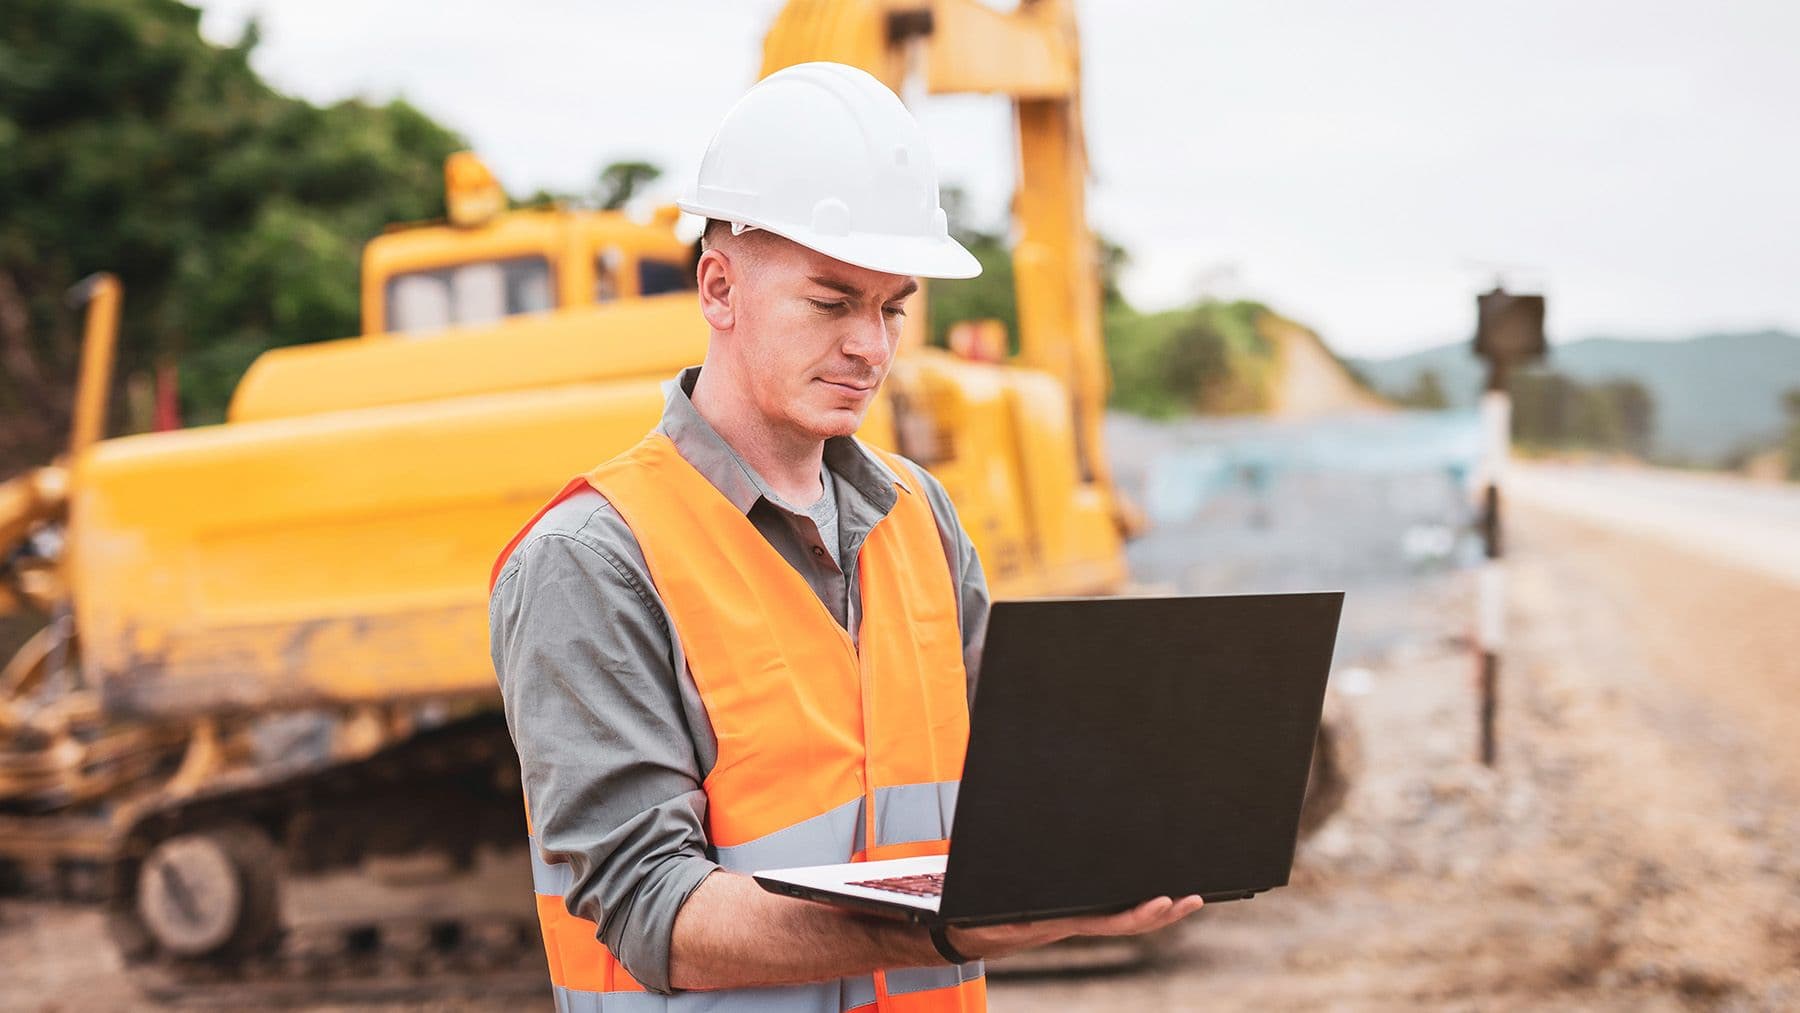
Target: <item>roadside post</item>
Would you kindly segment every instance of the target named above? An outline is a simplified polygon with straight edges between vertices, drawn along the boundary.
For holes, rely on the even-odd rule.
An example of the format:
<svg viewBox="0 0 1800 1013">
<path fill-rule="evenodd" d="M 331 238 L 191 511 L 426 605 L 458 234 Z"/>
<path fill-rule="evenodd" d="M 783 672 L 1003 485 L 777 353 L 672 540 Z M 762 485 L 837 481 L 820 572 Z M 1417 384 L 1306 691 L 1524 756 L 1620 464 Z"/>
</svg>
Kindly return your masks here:
<svg viewBox="0 0 1800 1013">
<path fill-rule="evenodd" d="M 1492 768 L 1496 761 L 1496 724 L 1499 654 L 1504 641 L 1505 585 L 1502 566 L 1501 491 L 1510 450 L 1511 403 L 1507 384 L 1514 367 L 1542 358 L 1547 352 L 1544 324 L 1546 303 L 1544 296 L 1509 293 L 1499 284 L 1492 290 L 1477 296 L 1478 319 L 1473 351 L 1488 364 L 1486 383 L 1480 402 L 1484 475 L 1480 521 L 1485 552 L 1479 575 L 1478 613 L 1476 639 L 1480 762 Z"/>
</svg>

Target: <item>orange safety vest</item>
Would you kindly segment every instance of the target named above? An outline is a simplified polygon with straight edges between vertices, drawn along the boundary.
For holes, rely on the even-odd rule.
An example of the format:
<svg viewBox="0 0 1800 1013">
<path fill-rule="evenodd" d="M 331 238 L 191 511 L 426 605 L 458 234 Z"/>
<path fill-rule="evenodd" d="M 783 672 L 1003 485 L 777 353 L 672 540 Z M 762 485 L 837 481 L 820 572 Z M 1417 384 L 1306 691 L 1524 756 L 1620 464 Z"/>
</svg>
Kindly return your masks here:
<svg viewBox="0 0 1800 1013">
<path fill-rule="evenodd" d="M 660 434 L 653 433 L 624 454 L 569 482 L 509 543 L 495 564 L 489 588 L 512 551 L 542 513 L 587 484 L 606 496 L 636 537 L 674 627 L 718 743 L 717 761 L 705 780 L 708 838 L 716 861 L 733 872 L 945 853 L 968 732 L 966 686 L 955 589 L 928 500 L 899 476 L 896 506 L 872 530 L 857 556 L 862 607 L 860 640 L 854 643 L 804 580 L 740 512 Z M 544 860 L 533 837 L 534 890 L 559 1011 L 719 1010 L 924 1012 L 985 1010 L 985 976 L 980 962 L 901 969 L 804 985 L 681 993 L 667 998 L 644 990 L 598 940 L 597 924 L 565 910 L 568 866 Z M 880 455 L 897 476 L 909 475 L 897 458 Z"/>
</svg>

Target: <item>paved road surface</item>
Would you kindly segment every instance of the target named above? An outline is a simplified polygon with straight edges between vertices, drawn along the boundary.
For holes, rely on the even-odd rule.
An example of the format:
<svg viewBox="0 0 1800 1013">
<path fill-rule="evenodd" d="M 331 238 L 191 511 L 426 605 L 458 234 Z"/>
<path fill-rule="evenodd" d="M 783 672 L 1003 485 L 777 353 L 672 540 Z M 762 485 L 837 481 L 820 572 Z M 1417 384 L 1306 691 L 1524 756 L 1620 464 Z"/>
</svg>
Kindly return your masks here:
<svg viewBox="0 0 1800 1013">
<path fill-rule="evenodd" d="M 1755 483 L 1727 476 L 1642 468 L 1611 468 L 1546 464 L 1514 464 L 1505 478 L 1513 499 L 1586 520 L 1623 533 L 1631 533 L 1800 585 L 1800 485 Z"/>
</svg>

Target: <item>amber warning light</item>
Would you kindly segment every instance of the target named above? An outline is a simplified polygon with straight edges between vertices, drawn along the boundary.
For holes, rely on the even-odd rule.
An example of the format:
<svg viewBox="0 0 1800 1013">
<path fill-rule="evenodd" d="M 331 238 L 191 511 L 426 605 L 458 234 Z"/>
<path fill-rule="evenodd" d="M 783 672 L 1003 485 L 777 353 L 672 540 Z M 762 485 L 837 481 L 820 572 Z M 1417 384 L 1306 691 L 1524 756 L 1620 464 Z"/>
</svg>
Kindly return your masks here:
<svg viewBox="0 0 1800 1013">
<path fill-rule="evenodd" d="M 451 155 L 445 163 L 446 201 L 449 219 L 455 226 L 472 227 L 484 224 L 500 213 L 505 207 L 506 199 L 504 192 L 490 170 L 472 151 L 461 151 Z"/>
</svg>

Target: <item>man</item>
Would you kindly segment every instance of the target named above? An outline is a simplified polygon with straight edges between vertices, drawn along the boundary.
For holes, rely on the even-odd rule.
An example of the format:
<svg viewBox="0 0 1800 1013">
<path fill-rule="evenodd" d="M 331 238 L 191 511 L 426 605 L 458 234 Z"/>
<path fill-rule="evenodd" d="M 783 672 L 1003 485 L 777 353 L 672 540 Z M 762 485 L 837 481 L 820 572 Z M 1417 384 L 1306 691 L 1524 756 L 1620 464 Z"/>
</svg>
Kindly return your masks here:
<svg viewBox="0 0 1800 1013">
<path fill-rule="evenodd" d="M 976 1010 L 986 1006 L 981 961 L 1077 934 L 1127 934 L 1161 928 L 1198 908 L 1200 898 L 1158 898 L 1124 914 L 935 933 L 764 892 L 745 873 L 761 868 L 944 852 L 988 602 L 981 566 L 941 484 L 913 463 L 863 446 L 853 435 L 891 366 L 915 276 L 971 277 L 980 267 L 946 232 L 930 155 L 917 125 L 889 89 L 854 67 L 814 62 L 771 74 L 735 106 L 714 138 L 683 209 L 707 217 L 696 271 L 700 309 L 712 331 L 704 363 L 677 376 L 657 429 L 634 449 L 570 483 L 501 553 L 491 594 L 491 643 L 532 823 L 535 887 L 559 1009 L 655 1008 Z"/>
</svg>

